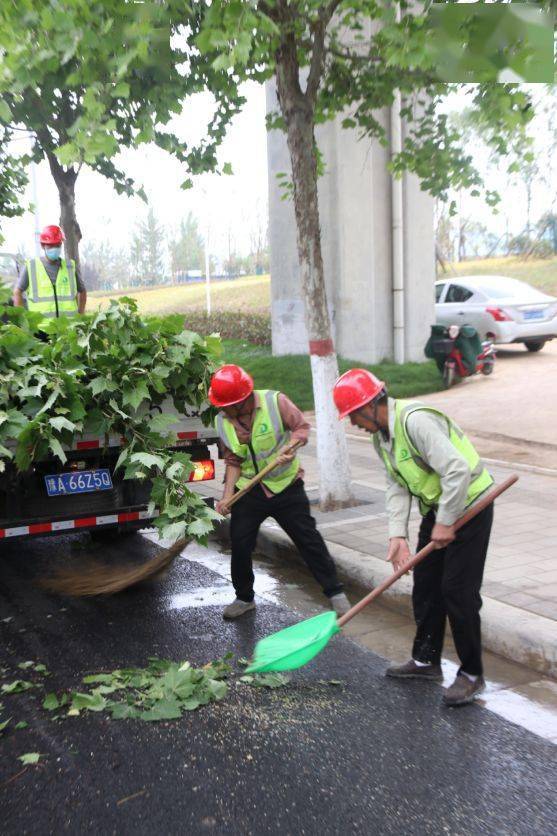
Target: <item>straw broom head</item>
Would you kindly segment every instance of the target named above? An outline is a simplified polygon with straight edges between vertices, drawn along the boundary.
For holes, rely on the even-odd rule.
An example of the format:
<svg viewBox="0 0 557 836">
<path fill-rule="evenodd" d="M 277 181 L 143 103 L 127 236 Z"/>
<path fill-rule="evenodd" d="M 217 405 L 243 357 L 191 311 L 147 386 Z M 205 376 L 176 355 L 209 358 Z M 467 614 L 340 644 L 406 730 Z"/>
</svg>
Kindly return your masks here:
<svg viewBox="0 0 557 836">
<path fill-rule="evenodd" d="M 84 566 L 61 570 L 49 578 L 42 579 L 39 584 L 44 590 L 61 595 L 72 597 L 85 597 L 101 595 L 111 595 L 143 582 L 154 579 L 158 576 L 163 575 L 175 559 L 187 545 L 190 540 L 182 539 L 153 559 L 140 566 L 111 566 L 98 562 L 90 563 Z"/>
</svg>

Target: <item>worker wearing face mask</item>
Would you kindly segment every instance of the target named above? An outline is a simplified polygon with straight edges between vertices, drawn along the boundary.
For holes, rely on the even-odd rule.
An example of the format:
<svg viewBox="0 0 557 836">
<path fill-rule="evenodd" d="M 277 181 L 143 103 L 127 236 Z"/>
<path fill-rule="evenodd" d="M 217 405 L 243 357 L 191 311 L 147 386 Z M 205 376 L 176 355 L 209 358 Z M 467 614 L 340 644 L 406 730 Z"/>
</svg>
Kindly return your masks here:
<svg viewBox="0 0 557 836">
<path fill-rule="evenodd" d="M 45 256 L 28 260 L 14 290 L 13 301 L 16 306 L 25 306 L 24 293 L 26 298 L 27 308 L 41 313 L 47 319 L 84 313 L 87 299 L 87 293 L 73 260 L 62 258 L 62 243 L 64 239 L 60 226 L 50 225 L 44 228 L 40 236 L 40 242 Z"/>
</svg>

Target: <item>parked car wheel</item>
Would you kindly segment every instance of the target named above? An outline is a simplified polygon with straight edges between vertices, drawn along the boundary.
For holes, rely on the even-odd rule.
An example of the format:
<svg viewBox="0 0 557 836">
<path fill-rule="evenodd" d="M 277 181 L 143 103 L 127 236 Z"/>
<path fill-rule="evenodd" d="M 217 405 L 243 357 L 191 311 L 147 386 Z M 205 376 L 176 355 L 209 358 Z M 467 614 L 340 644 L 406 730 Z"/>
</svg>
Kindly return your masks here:
<svg viewBox="0 0 557 836">
<path fill-rule="evenodd" d="M 537 352 L 541 350 L 545 345 L 545 341 L 525 341 L 525 346 L 529 352 Z"/>
</svg>

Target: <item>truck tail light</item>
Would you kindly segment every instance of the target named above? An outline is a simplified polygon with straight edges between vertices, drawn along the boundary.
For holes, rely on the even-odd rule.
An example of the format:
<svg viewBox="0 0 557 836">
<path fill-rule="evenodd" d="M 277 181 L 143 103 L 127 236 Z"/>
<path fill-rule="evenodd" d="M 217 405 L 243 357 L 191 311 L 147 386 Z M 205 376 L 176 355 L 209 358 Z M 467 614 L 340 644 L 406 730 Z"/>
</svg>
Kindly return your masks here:
<svg viewBox="0 0 557 836">
<path fill-rule="evenodd" d="M 496 321 L 501 322 L 508 321 L 512 321 L 511 317 L 506 314 L 504 310 L 498 307 L 487 307 L 486 312 L 490 314 L 494 319 Z"/>
<path fill-rule="evenodd" d="M 194 467 L 189 476 L 188 482 L 192 482 L 210 480 L 215 478 L 215 465 L 212 459 L 207 460 L 193 461 L 192 463 Z"/>
</svg>

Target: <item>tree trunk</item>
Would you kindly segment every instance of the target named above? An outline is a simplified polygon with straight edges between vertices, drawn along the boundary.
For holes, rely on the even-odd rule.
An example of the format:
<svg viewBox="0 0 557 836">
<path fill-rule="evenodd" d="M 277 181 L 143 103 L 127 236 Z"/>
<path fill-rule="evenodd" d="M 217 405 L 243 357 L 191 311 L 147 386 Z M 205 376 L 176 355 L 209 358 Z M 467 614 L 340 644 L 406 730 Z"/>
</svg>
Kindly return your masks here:
<svg viewBox="0 0 557 836">
<path fill-rule="evenodd" d="M 317 454 L 319 465 L 320 491 L 320 505 L 322 510 L 332 510 L 349 504 L 353 501 L 347 443 L 343 425 L 339 420 L 332 396 L 333 387 L 338 375 L 337 357 L 335 352 L 327 303 L 321 247 L 316 165 L 313 110 L 299 89 L 297 73 L 290 72 L 279 65 L 277 69 L 277 93 L 286 125 L 287 141 L 291 159 L 297 236 L 297 245 L 306 324 L 308 333 L 317 429 Z"/>
<path fill-rule="evenodd" d="M 80 227 L 77 220 L 75 204 L 75 184 L 78 172 L 73 169 L 64 170 L 53 153 L 47 154 L 52 175 L 58 189 L 60 208 L 60 224 L 65 237 L 65 252 L 66 258 L 74 260 L 79 270 L 79 243 L 82 237 Z"/>
</svg>

